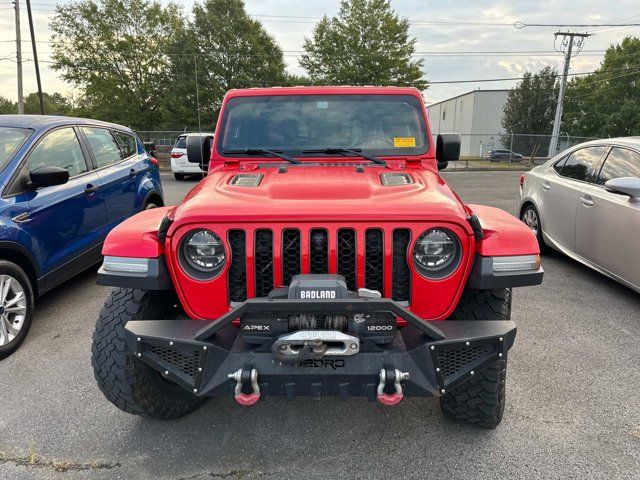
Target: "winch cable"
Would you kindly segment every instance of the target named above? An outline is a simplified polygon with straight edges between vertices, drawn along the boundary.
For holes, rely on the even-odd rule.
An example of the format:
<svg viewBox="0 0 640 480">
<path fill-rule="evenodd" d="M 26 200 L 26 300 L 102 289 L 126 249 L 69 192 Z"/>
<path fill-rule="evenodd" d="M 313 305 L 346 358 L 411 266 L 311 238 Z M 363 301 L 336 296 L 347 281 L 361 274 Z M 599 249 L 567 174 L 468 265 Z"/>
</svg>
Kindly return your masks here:
<svg viewBox="0 0 640 480">
<path fill-rule="evenodd" d="M 348 320 L 346 315 L 328 315 L 322 316 L 302 314 L 300 315 L 293 315 L 289 316 L 289 331 L 304 330 L 313 330 L 320 329 L 346 331 Z"/>
</svg>

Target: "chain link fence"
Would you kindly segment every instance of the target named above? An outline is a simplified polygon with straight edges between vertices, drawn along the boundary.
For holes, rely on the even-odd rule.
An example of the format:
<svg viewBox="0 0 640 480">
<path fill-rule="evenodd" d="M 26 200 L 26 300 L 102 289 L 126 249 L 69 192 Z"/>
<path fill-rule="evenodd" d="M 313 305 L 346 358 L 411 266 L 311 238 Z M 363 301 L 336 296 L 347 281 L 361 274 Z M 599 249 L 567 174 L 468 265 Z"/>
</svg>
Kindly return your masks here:
<svg viewBox="0 0 640 480">
<path fill-rule="evenodd" d="M 499 133 L 485 134 L 463 134 L 461 136 L 461 157 L 459 162 L 451 162 L 448 169 L 527 169 L 534 165 L 544 163 L 548 158 L 551 135 Z M 145 142 L 150 142 L 156 144 L 156 150 L 161 160 L 168 154 L 179 136 L 191 131 L 138 131 L 140 138 Z M 595 137 L 582 137 L 565 135 L 559 137 L 557 153 L 580 143 L 596 139 Z M 434 143 L 437 135 L 433 133 Z"/>
<path fill-rule="evenodd" d="M 143 142 L 148 142 L 155 143 L 156 147 L 172 147 L 175 143 L 178 137 L 186 133 L 191 133 L 191 131 L 137 131 L 138 134 Z"/>
<path fill-rule="evenodd" d="M 461 158 L 459 162 L 451 162 L 450 168 L 457 168 L 490 169 L 503 168 L 522 169 L 543 163 L 549 158 L 549 148 L 552 136 L 550 135 L 503 133 L 494 133 L 490 134 L 461 134 Z M 583 137 L 564 135 L 558 137 L 557 153 L 580 143 L 597 139 L 593 137 Z M 434 141 L 438 134 L 433 134 Z"/>
</svg>

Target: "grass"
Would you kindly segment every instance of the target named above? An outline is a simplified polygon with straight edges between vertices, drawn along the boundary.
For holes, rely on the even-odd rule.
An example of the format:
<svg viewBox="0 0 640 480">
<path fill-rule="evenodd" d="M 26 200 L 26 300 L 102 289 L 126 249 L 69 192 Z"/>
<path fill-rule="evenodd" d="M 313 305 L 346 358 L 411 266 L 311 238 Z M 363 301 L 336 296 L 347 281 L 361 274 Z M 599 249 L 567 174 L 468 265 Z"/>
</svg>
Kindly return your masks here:
<svg viewBox="0 0 640 480">
<path fill-rule="evenodd" d="M 477 157 L 462 157 L 457 164 L 456 167 L 451 167 L 451 170 L 465 170 L 463 169 L 475 170 L 528 170 L 538 163 L 532 163 L 530 159 L 523 159 L 519 162 L 513 163 L 506 161 L 493 162 Z"/>
<path fill-rule="evenodd" d="M 0 449 L 0 464 L 5 463 L 11 463 L 15 465 L 39 468 L 48 468 L 58 472 L 66 472 L 72 470 L 79 471 L 99 469 L 110 469 L 119 467 L 120 463 L 108 463 L 98 460 L 94 460 L 87 462 L 82 462 L 67 460 L 50 459 L 37 455 L 35 444 L 31 443 L 28 448 L 28 453 L 24 455 L 17 454 Z"/>
</svg>

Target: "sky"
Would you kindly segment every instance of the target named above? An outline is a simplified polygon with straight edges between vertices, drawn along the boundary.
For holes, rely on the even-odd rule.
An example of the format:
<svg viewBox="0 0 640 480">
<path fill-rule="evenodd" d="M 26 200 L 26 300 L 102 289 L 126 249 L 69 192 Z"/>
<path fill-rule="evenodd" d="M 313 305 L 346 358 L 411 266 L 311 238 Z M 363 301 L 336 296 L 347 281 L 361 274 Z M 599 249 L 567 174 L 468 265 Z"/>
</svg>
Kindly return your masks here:
<svg viewBox="0 0 640 480">
<path fill-rule="evenodd" d="M 424 57 L 423 69 L 427 80 L 434 82 L 519 77 L 526 71 L 535 72 L 548 65 L 561 69 L 563 56 L 554 50 L 554 32 L 560 28 L 528 26 L 518 29 L 512 25 L 517 22 L 528 24 L 540 23 L 567 24 L 640 23 L 638 0 L 591 0 L 539 1 L 441 0 L 437 1 L 391 0 L 395 12 L 411 21 L 410 35 L 416 39 L 416 57 Z M 288 72 L 302 74 L 298 61 L 304 38 L 309 36 L 318 18 L 338 12 L 339 0 L 246 0 L 247 12 L 261 22 L 283 48 Z M 74 87 L 63 82 L 46 62 L 50 60 L 49 25 L 56 3 L 69 3 L 68 0 L 32 0 L 36 38 L 44 91 L 71 94 Z M 563 28 L 561 30 L 586 31 L 596 34 L 586 39 L 583 51 L 571 61 L 571 73 L 591 72 L 600 64 L 605 50 L 610 44 L 619 42 L 627 35 L 640 36 L 640 27 L 619 27 Z M 0 0 L 0 95 L 17 100 L 14 12 L 11 0 Z M 434 103 L 476 89 L 505 89 L 513 87 L 518 81 L 431 84 L 425 94 L 428 103 Z M 20 0 L 23 47 L 23 68 L 25 94 L 37 90 L 31 49 L 25 1 Z M 189 14 L 194 1 L 175 1 Z M 467 22 L 462 24 L 445 22 Z"/>
</svg>

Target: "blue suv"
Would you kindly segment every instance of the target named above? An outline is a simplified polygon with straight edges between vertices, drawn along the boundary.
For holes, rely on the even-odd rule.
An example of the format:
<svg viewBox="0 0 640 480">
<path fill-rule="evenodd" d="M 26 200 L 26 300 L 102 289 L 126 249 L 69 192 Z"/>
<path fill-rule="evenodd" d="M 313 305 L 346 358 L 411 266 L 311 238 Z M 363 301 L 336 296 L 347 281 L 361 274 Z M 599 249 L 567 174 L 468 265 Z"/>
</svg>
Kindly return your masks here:
<svg viewBox="0 0 640 480">
<path fill-rule="evenodd" d="M 102 244 L 108 232 L 119 223 L 141 210 L 163 205 L 163 196 L 157 160 L 146 153 L 140 139 L 129 128 L 93 120 L 48 116 L 0 115 L 0 360 L 15 351 L 27 335 L 33 318 L 34 298 L 100 261 Z"/>
</svg>

